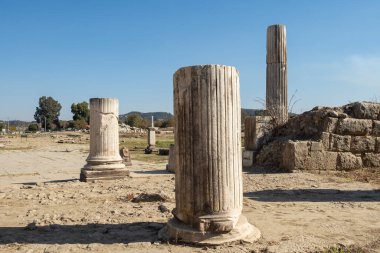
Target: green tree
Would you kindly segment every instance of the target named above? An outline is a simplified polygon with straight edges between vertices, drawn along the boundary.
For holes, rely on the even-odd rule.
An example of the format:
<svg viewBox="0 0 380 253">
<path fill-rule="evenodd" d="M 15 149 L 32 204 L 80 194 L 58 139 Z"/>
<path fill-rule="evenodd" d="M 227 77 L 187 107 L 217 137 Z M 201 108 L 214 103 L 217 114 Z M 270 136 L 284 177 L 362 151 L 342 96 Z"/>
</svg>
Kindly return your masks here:
<svg viewBox="0 0 380 253">
<path fill-rule="evenodd" d="M 71 106 L 71 111 L 73 114 L 73 120 L 75 121 L 80 120 L 84 120 L 88 123 L 87 124 L 89 123 L 90 112 L 88 103 L 84 101 L 85 102 L 77 103 L 78 104 L 73 103 Z"/>
<path fill-rule="evenodd" d="M 60 103 L 51 97 L 50 97 L 43 96 L 39 98 L 39 105 L 40 106 L 36 107 L 36 111 L 34 115 L 34 119 L 38 122 L 36 123 L 41 123 L 43 128 L 45 125 L 45 119 L 46 121 L 46 128 L 48 129 L 52 129 L 57 126 L 59 126 L 59 119 L 60 111 L 62 107 Z"/>
<path fill-rule="evenodd" d="M 5 126 L 3 122 L 0 122 L 0 133 L 5 127 Z"/>
<path fill-rule="evenodd" d="M 29 131 L 34 132 L 38 131 L 39 127 L 39 125 L 35 123 L 33 123 L 29 125 L 28 128 Z"/>
<path fill-rule="evenodd" d="M 85 119 L 77 119 L 79 120 L 75 120 L 74 123 L 74 128 L 77 129 L 86 129 L 88 125 L 88 124 Z"/>
<path fill-rule="evenodd" d="M 142 116 L 138 114 L 131 114 L 130 116 L 129 114 L 125 122 L 125 123 L 132 127 L 147 128 L 149 124 L 146 120 L 142 118 Z"/>
<path fill-rule="evenodd" d="M 172 118 L 168 119 L 162 121 L 161 128 L 174 127 L 175 121 L 173 116 Z"/>
</svg>

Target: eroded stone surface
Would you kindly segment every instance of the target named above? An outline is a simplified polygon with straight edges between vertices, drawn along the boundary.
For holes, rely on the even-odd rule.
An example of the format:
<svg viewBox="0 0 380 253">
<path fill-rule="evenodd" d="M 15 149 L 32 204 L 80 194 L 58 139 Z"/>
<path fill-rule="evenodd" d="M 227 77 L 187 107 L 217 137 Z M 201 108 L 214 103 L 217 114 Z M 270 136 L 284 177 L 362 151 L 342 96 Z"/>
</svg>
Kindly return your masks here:
<svg viewBox="0 0 380 253">
<path fill-rule="evenodd" d="M 118 122 L 119 108 L 118 110 L 119 103 L 117 99 L 105 98 L 92 98 L 90 101 L 90 150 L 88 158 L 86 159 L 87 163 L 81 170 L 80 179 L 82 181 L 90 181 L 116 179 L 127 177 L 129 173 L 124 164 L 119 152 L 119 141 Z"/>
<path fill-rule="evenodd" d="M 337 133 L 343 135 L 355 135 L 362 136 L 370 134 L 372 131 L 372 120 L 345 118 L 347 119 L 340 120 L 337 127 Z"/>
<path fill-rule="evenodd" d="M 335 134 L 331 134 L 330 145 L 330 150 L 335 151 L 350 151 L 351 140 L 351 136 L 347 135 L 344 136 Z"/>
<path fill-rule="evenodd" d="M 241 233 L 236 237 L 231 234 L 242 225 L 237 223 L 241 217 L 243 192 L 242 186 L 241 134 L 239 74 L 234 67 L 219 65 L 202 65 L 182 68 L 174 74 L 174 112 L 176 125 L 175 130 L 175 139 L 177 163 L 175 182 L 176 208 L 173 212 L 175 218 L 168 225 L 163 233 L 175 240 L 178 234 L 184 242 L 199 243 L 206 240 L 211 236 L 216 237 L 221 236 L 229 241 L 243 239 L 249 235 L 245 233 Z M 195 230 L 198 237 L 188 236 L 187 230 Z M 217 244 L 227 242 L 223 240 L 214 242 Z M 243 226 L 251 226 L 246 220 Z"/>
<path fill-rule="evenodd" d="M 338 153 L 337 162 L 337 169 L 340 170 L 349 170 L 358 169 L 362 167 L 362 161 L 361 157 L 359 157 L 351 153 L 347 152 L 340 152 Z"/>
<path fill-rule="evenodd" d="M 351 152 L 357 153 L 370 152 L 374 152 L 375 150 L 376 140 L 374 137 L 370 136 L 353 136 L 351 140 Z"/>
</svg>

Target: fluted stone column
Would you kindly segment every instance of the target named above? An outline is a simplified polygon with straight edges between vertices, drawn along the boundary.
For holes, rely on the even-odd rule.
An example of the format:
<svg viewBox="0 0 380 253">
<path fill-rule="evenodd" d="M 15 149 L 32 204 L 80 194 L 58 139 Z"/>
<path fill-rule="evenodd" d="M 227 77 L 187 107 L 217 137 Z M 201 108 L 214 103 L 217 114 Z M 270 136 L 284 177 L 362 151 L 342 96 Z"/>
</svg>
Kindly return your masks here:
<svg viewBox="0 0 380 253">
<path fill-rule="evenodd" d="M 175 182 L 176 208 L 173 212 L 175 217 L 169 221 L 167 227 L 159 234 L 166 233 L 169 238 L 188 242 L 202 244 L 218 244 L 246 238 L 253 240 L 260 236 L 260 232 L 248 222 L 245 217 L 241 215 L 243 203 L 241 147 L 241 127 L 240 119 L 241 115 L 239 81 L 239 73 L 234 67 L 219 65 L 199 65 L 179 69 L 174 75 L 174 115 L 176 124 L 175 131 L 175 136 L 177 163 Z"/>
<path fill-rule="evenodd" d="M 88 158 L 86 159 L 87 163 L 81 171 L 80 180 L 83 181 L 88 181 L 114 179 L 123 178 L 129 175 L 127 168 L 126 170 L 119 152 L 119 139 L 118 126 L 119 104 L 118 99 L 106 98 L 92 98 L 90 101 L 90 152 Z"/>
<path fill-rule="evenodd" d="M 287 68 L 286 32 L 286 27 L 283 25 L 273 25 L 268 27 L 267 32 L 267 53 L 266 88 L 266 108 L 272 118 L 273 117 L 276 121 L 276 125 L 281 125 L 287 122 L 288 118 L 288 91 Z"/>
</svg>

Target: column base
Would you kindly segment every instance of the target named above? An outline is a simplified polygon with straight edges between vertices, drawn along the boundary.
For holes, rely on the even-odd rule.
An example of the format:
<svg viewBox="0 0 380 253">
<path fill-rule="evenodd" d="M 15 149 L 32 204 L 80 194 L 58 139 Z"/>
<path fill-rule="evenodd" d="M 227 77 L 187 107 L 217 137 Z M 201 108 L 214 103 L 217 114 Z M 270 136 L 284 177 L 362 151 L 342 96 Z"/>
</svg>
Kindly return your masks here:
<svg viewBox="0 0 380 253">
<path fill-rule="evenodd" d="M 121 164 L 121 166 L 119 165 L 115 166 L 115 168 L 110 167 L 104 168 L 99 168 L 100 166 L 91 167 L 87 165 L 83 168 L 81 170 L 80 177 L 80 181 L 85 182 L 94 182 L 100 180 L 111 180 L 122 179 L 129 176 L 129 170 L 125 168 L 125 164 Z M 106 167 L 106 165 L 104 165 L 100 167 Z"/>
<path fill-rule="evenodd" d="M 254 226 L 250 224 L 247 220 L 245 216 L 240 215 L 239 219 L 235 227 L 232 231 L 226 233 L 206 232 L 201 232 L 181 222 L 175 218 L 171 219 L 164 228 L 159 231 L 158 237 L 163 240 L 168 240 L 176 242 L 182 242 L 201 245 L 218 245 L 240 240 L 251 243 L 257 240 L 261 237 L 261 232 Z"/>
</svg>

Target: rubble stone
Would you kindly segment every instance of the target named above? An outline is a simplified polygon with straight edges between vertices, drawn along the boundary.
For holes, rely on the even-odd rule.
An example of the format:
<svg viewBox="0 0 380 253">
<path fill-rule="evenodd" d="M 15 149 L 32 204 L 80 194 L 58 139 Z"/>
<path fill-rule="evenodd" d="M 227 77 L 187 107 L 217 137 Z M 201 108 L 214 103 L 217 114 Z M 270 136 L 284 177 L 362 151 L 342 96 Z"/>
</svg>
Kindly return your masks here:
<svg viewBox="0 0 380 253">
<path fill-rule="evenodd" d="M 363 119 L 367 119 L 380 120 L 380 103 L 368 102 L 356 102 L 347 105 L 343 107 L 345 112 L 349 115 L 354 118 Z"/>
</svg>

